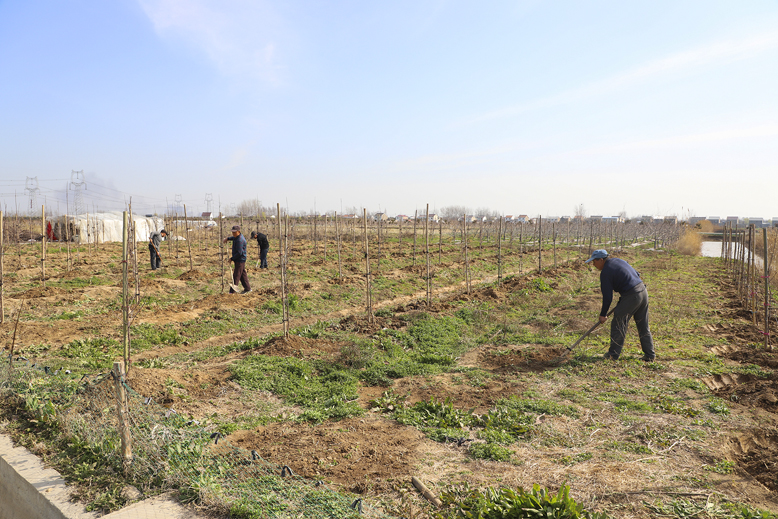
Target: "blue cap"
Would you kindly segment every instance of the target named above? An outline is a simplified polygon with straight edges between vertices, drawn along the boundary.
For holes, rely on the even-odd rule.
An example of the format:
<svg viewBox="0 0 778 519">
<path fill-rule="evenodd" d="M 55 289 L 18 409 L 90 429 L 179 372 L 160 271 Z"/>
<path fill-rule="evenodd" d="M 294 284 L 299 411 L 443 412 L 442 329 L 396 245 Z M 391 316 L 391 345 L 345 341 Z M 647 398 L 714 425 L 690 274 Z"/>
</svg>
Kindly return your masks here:
<svg viewBox="0 0 778 519">
<path fill-rule="evenodd" d="M 608 252 L 604 249 L 599 249 L 594 251 L 593 250 L 591 257 L 585 261 L 585 263 L 589 263 L 595 259 L 605 258 L 608 257 Z"/>
</svg>

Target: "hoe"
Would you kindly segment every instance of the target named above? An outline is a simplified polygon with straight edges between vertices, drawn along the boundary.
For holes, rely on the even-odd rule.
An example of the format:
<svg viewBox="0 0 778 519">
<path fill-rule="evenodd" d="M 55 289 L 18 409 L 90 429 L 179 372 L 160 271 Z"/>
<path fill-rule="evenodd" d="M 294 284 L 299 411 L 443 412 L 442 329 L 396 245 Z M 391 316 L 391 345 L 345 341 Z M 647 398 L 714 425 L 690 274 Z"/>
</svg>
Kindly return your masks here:
<svg viewBox="0 0 778 519">
<path fill-rule="evenodd" d="M 565 352 L 561 356 L 556 359 L 556 363 L 561 363 L 570 353 L 570 352 L 597 328 L 602 324 L 599 320 L 590 328 L 577 340 L 571 345 L 567 347 Z M 607 313 L 607 317 L 614 313 L 616 306 Z"/>
</svg>

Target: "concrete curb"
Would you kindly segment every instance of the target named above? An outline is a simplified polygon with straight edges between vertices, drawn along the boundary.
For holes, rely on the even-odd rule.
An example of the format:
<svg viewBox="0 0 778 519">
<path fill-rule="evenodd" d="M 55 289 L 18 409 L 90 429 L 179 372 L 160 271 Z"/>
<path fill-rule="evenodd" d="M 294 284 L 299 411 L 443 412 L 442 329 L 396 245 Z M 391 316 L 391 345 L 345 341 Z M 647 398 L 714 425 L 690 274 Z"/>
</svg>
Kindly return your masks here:
<svg viewBox="0 0 778 519">
<path fill-rule="evenodd" d="M 95 513 L 87 512 L 82 505 L 70 502 L 70 490 L 64 480 L 58 472 L 44 466 L 40 459 L 22 447 L 14 447 L 10 437 L 0 434 L 0 519 L 96 519 L 101 516 Z M 181 505 L 170 495 L 162 495 L 129 506 L 121 510 L 102 516 L 103 519 L 195 519 L 199 517 L 194 511 Z"/>
</svg>

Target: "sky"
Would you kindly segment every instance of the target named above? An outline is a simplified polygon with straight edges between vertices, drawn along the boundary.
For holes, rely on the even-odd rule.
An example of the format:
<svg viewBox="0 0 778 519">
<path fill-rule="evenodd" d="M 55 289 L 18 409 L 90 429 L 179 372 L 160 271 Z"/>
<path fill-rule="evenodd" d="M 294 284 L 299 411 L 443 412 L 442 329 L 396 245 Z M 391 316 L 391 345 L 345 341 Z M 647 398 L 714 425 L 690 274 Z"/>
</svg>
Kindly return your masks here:
<svg viewBox="0 0 778 519">
<path fill-rule="evenodd" d="M 393 0 L 389 2 L 338 0 L 0 0 L 0 204 L 7 215 L 45 204 L 51 213 L 71 212 L 77 190 L 89 211 L 123 209 L 131 199 L 134 212 L 162 212 L 179 202 L 193 215 L 209 209 L 226 213 L 248 199 L 302 213 L 362 209 L 399 214 L 457 206 L 509 214 L 564 216 L 581 209 L 588 214 L 778 217 L 778 2 L 767 0 L 504 1 Z"/>
</svg>

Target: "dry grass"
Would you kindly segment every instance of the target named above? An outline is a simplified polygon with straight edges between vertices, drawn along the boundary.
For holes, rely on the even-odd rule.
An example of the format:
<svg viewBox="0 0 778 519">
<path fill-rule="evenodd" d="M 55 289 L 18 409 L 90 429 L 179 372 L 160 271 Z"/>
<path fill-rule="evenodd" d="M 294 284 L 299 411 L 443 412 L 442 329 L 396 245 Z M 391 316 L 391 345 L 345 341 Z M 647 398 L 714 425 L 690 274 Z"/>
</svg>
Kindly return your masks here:
<svg viewBox="0 0 778 519">
<path fill-rule="evenodd" d="M 701 255 L 702 238 L 700 234 L 694 230 L 690 229 L 686 229 L 678 240 L 673 246 L 676 251 L 684 255 L 697 256 Z"/>
<path fill-rule="evenodd" d="M 714 227 L 713 223 L 708 220 L 702 220 L 697 223 L 696 226 L 701 232 L 713 232 L 714 228 Z"/>
</svg>

